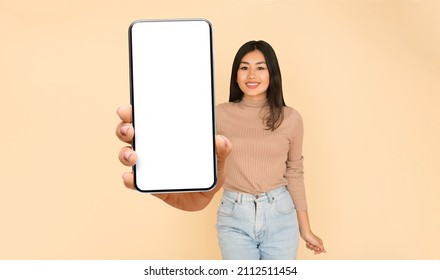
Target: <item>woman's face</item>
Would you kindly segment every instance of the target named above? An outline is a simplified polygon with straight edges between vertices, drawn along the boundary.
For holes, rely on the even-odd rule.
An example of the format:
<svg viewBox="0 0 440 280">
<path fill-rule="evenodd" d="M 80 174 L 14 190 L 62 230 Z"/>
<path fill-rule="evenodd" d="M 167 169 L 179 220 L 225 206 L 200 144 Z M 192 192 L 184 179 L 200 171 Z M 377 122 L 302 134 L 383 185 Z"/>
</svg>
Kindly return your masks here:
<svg viewBox="0 0 440 280">
<path fill-rule="evenodd" d="M 239 68 L 237 72 L 237 80 L 236 80 L 246 99 L 257 101 L 266 99 L 267 94 L 267 90 L 269 86 L 269 82 L 270 78 L 265 58 L 262 52 L 258 50 L 254 50 L 254 51 L 247 53 L 243 58 L 240 64 Z"/>
</svg>

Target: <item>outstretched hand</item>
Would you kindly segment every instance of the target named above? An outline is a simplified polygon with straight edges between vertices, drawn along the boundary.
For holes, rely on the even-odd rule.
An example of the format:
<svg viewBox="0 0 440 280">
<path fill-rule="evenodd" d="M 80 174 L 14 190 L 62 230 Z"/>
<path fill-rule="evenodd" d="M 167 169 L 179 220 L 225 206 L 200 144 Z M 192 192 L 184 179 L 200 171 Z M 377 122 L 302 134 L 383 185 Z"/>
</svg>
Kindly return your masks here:
<svg viewBox="0 0 440 280">
<path fill-rule="evenodd" d="M 224 182 L 226 174 L 225 173 L 225 161 L 232 148 L 231 142 L 225 137 L 221 135 L 216 135 L 215 140 L 217 159 L 217 167 L 218 177 L 216 187 L 210 191 L 206 192 L 158 194 L 152 194 L 155 196 L 163 200 L 172 206 L 183 210 L 192 211 L 200 210 L 207 206 L 216 192 L 220 189 Z M 118 107 L 117 113 L 121 121 L 116 128 L 116 136 L 122 141 L 130 145 L 121 148 L 119 155 L 120 162 L 126 166 L 135 166 L 137 158 L 136 152 L 131 148 L 131 142 L 135 133 L 132 124 L 132 107 L 128 104 L 127 106 Z M 134 177 L 133 172 L 125 172 L 122 177 L 125 186 L 130 189 L 135 189 L 134 184 Z"/>
</svg>

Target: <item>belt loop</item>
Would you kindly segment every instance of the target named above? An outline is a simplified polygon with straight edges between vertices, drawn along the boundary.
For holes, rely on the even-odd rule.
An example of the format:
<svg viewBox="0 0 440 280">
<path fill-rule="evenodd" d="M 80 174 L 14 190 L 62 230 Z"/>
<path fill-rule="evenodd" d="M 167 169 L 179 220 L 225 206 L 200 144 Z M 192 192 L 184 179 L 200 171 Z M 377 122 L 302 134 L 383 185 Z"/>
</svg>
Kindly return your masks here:
<svg viewBox="0 0 440 280">
<path fill-rule="evenodd" d="M 275 198 L 272 192 L 271 192 L 267 194 L 268 198 L 268 202 L 271 203 L 275 200 Z"/>
<path fill-rule="evenodd" d="M 235 202 L 238 203 L 239 192 L 236 192 L 236 197 Z"/>
</svg>

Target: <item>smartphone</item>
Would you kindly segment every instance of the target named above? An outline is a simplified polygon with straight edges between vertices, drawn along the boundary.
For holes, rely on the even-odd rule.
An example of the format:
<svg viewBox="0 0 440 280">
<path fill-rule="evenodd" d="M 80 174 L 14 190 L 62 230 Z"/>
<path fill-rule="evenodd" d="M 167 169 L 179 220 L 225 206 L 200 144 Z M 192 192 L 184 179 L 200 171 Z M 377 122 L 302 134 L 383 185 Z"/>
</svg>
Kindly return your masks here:
<svg viewBox="0 0 440 280">
<path fill-rule="evenodd" d="M 209 21 L 202 19 L 180 19 L 178 20 L 138 20 L 129 25 L 130 96 L 132 108 L 132 117 L 135 134 L 132 145 L 138 156 L 137 162 L 133 169 L 135 186 L 139 191 L 154 193 L 208 191 L 216 185 L 217 179 L 215 144 L 215 107 L 213 69 L 212 27 Z"/>
</svg>

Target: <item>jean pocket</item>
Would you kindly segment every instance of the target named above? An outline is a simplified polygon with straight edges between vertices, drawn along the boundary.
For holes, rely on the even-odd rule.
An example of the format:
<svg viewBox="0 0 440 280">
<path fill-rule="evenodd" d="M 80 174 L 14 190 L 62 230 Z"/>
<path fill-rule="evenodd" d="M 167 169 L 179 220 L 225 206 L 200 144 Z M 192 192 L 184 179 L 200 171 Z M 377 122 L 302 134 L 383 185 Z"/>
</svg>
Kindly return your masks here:
<svg viewBox="0 0 440 280">
<path fill-rule="evenodd" d="M 288 196 L 281 197 L 273 201 L 273 204 L 276 211 L 281 214 L 290 214 L 294 212 L 295 211 L 295 207 L 290 195 L 286 195 Z"/>
<path fill-rule="evenodd" d="M 228 201 L 222 200 L 217 214 L 220 216 L 229 217 L 233 216 L 234 213 L 236 208 L 236 204 L 237 203 Z"/>
</svg>

